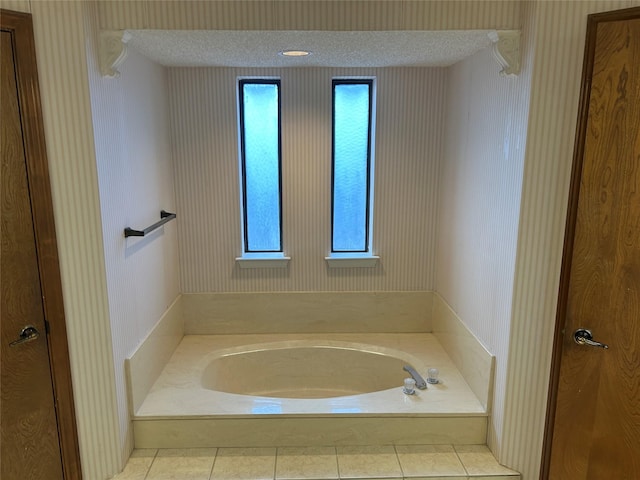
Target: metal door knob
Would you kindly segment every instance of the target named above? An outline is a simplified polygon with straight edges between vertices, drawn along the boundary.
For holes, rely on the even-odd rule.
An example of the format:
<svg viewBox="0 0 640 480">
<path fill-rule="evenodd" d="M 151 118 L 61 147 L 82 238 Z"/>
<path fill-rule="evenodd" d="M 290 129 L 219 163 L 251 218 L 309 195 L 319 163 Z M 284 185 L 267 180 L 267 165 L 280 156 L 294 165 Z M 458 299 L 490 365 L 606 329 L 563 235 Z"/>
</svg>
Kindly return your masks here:
<svg viewBox="0 0 640 480">
<path fill-rule="evenodd" d="M 575 331 L 573 335 L 574 340 L 577 344 L 581 345 L 585 345 L 599 347 L 605 349 L 609 349 L 608 345 L 598 342 L 593 340 L 593 336 L 590 330 L 581 328 Z"/>
<path fill-rule="evenodd" d="M 36 328 L 31 325 L 27 325 L 20 331 L 19 338 L 15 340 L 8 345 L 15 346 L 19 344 L 26 343 L 34 340 L 38 338 L 40 334 Z"/>
</svg>

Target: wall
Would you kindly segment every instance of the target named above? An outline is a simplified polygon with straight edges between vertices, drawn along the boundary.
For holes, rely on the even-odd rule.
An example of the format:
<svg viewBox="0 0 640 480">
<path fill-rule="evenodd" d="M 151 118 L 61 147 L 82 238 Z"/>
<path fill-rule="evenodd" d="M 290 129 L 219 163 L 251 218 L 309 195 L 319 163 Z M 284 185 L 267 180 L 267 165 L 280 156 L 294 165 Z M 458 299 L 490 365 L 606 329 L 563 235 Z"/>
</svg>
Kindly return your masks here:
<svg viewBox="0 0 640 480">
<path fill-rule="evenodd" d="M 483 344 L 496 356 L 496 365 L 493 404 L 488 442 L 492 449 L 499 450 L 503 416 L 514 269 L 525 146 L 531 70 L 527 55 L 527 34 L 525 30 L 523 67 L 520 74 L 513 78 L 502 77 L 490 49 L 485 49 L 449 68 L 447 84 L 446 123 L 445 143 L 440 182 L 437 264 L 437 291 Z"/>
<path fill-rule="evenodd" d="M 587 13 L 640 5 L 635 1 L 567 2 L 391 2 L 379 7 L 380 2 L 367 3 L 367 15 L 343 15 L 343 2 L 328 2 L 331 7 L 306 10 L 308 2 L 301 2 L 285 12 L 273 2 L 267 5 L 280 8 L 286 21 L 278 23 L 271 14 L 258 7 L 253 15 L 245 15 L 251 9 L 268 2 L 214 2 L 225 5 L 224 15 L 202 16 L 187 3 L 171 2 L 99 2 L 101 28 L 162 27 L 201 28 L 214 18 L 227 28 L 272 26 L 301 29 L 306 25 L 329 30 L 335 22 L 341 29 L 372 28 L 392 25 L 401 28 L 518 28 L 524 19 L 531 25 L 533 42 L 532 93 L 524 169 L 507 376 L 503 437 L 500 461 L 523 472 L 525 480 L 536 479 L 540 457 L 562 245 Z M 98 190 L 84 44 L 83 18 L 87 5 L 77 2 L 26 2 L 26 6 L 3 0 L 2 4 L 33 13 L 39 75 L 56 221 L 83 469 L 85 479 L 104 479 L 116 471 L 121 461 L 116 397 Z M 234 3 L 243 7 L 245 16 L 228 11 Z M 400 3 L 402 13 L 393 13 Z"/>
<path fill-rule="evenodd" d="M 432 290 L 434 286 L 436 192 L 443 126 L 442 122 L 445 90 L 445 70 L 420 68 L 376 69 L 272 69 L 172 68 L 169 75 L 177 198 L 179 213 L 181 282 L 183 292 L 389 290 Z M 272 75 L 281 77 L 282 114 L 283 236 L 285 253 L 292 258 L 288 269 L 251 270 L 239 269 L 234 261 L 241 253 L 236 100 L 236 78 L 240 75 Z M 331 77 L 340 75 L 375 75 L 377 79 L 377 124 L 376 129 L 373 250 L 381 259 L 377 267 L 360 269 L 328 269 L 324 259 L 330 250 L 331 188 Z"/>
<path fill-rule="evenodd" d="M 484 255 L 471 258 L 471 271 L 481 279 L 467 288 L 468 299 L 454 299 L 462 290 L 452 289 L 450 302 L 473 331 L 497 356 L 498 363 L 492 424 L 489 441 L 500 462 L 521 472 L 524 480 L 538 479 L 548 390 L 549 373 L 568 192 L 577 114 L 587 14 L 640 5 L 639 1 L 613 1 L 585 2 L 522 2 L 525 49 L 525 76 L 529 76 L 531 95 L 522 173 L 522 184 L 515 259 L 512 248 L 507 248 L 506 255 L 496 255 L 504 245 L 486 250 Z M 505 268 L 502 273 L 513 278 L 512 286 L 492 274 L 498 272 L 500 257 Z M 440 216 L 440 245 L 446 246 L 447 227 Z M 446 288 L 442 268 L 439 263 L 437 280 L 438 290 Z M 512 298 L 491 286 L 496 281 L 512 293 Z M 497 184 L 493 186 L 507 198 L 509 184 Z M 482 231 L 473 230 L 473 235 L 486 242 Z M 483 264 L 492 259 L 497 262 L 487 271 Z M 470 250 L 474 244 L 456 236 Z M 442 211 L 453 210 L 443 199 Z M 496 162 L 503 144 L 497 143 Z M 495 227 L 486 217 L 482 224 Z M 442 193 L 446 196 L 448 190 L 443 183 Z M 473 130 L 487 127 L 477 123 Z M 464 62 L 452 69 L 464 68 Z M 478 179 L 487 178 L 481 171 Z M 513 213 L 507 204 L 505 212 Z M 504 312 L 510 302 L 510 312 Z M 498 178 L 504 174 L 496 170 Z"/>
<path fill-rule="evenodd" d="M 25 2 L 22 6 L 12 1 L 10 7 L 32 12 L 37 62 L 57 236 L 78 431 L 83 477 L 88 480 L 105 479 L 117 472 L 124 461 L 119 434 L 119 423 L 108 302 L 97 173 L 87 72 L 85 20 L 89 18 L 91 4 L 76 2 Z"/>
<path fill-rule="evenodd" d="M 122 357 L 125 351 L 140 342 L 178 291 L 175 252 L 168 264 L 155 262 L 163 273 L 159 280 L 155 270 L 153 278 L 162 284 L 159 302 L 126 304 L 136 312 L 122 310 L 114 295 L 114 261 L 123 260 L 122 256 L 114 255 L 116 238 L 122 242 L 121 232 L 125 225 L 117 225 L 116 234 L 103 239 L 102 213 L 105 213 L 105 233 L 108 229 L 110 212 L 101 210 L 98 182 L 98 169 L 113 161 L 122 169 L 122 153 L 112 150 L 124 139 L 139 152 L 149 153 L 151 144 L 135 141 L 131 135 L 145 130 L 133 121 L 138 112 L 131 105 L 119 103 L 107 105 L 109 96 L 129 98 L 133 94 L 150 101 L 144 86 L 137 85 L 141 93 L 120 86 L 124 78 L 102 85 L 103 91 L 95 106 L 106 116 L 94 141 L 92 109 L 89 81 L 90 75 L 94 92 L 102 80 L 95 76 L 93 47 L 97 4 L 87 2 L 33 2 L 17 0 L 2 0 L 0 7 L 30 13 L 33 18 L 37 60 L 58 243 L 83 477 L 88 480 L 108 479 L 119 471 L 128 455 L 129 422 L 122 382 Z M 155 255 L 158 241 L 167 244 L 169 235 L 175 237 L 166 225 L 164 238 L 155 238 L 145 251 L 127 250 L 128 272 L 119 280 L 126 285 L 134 264 L 143 271 L 147 267 L 140 264 L 139 257 Z M 157 79 L 160 68 L 147 65 L 147 70 L 126 64 L 138 76 L 148 74 Z M 163 130 L 166 143 L 166 115 L 162 114 L 156 120 L 152 131 Z M 166 166 L 168 145 L 155 142 L 154 147 L 165 149 L 160 161 Z M 110 178 L 117 186 L 119 169 L 113 169 Z M 151 112 L 143 107 L 139 114 L 147 118 L 135 121 L 146 121 Z M 166 87 L 154 83 L 153 96 Z M 134 174 L 143 164 L 131 165 Z M 133 214 L 137 211 L 128 206 L 124 211 Z M 167 177 L 164 166 L 159 176 Z M 138 289 L 139 297 L 149 293 Z M 148 221 L 144 210 L 142 222 Z M 113 215 L 124 210 L 113 210 Z"/>
<path fill-rule="evenodd" d="M 640 5 L 639 0 L 629 1 L 586 1 L 526 2 L 525 23 L 531 25 L 533 58 L 531 78 L 531 98 L 523 179 L 518 246 L 516 257 L 504 413 L 504 425 L 499 460 L 523 473 L 523 480 L 538 479 L 545 418 L 552 344 L 556 309 L 570 175 L 574 143 L 586 29 L 586 14 Z"/>
<path fill-rule="evenodd" d="M 129 414 L 125 376 L 125 361 L 152 329 L 179 293 L 179 276 L 176 221 L 172 221 L 144 238 L 123 236 L 123 229 L 128 226 L 139 230 L 158 221 L 160 209 L 175 212 L 175 200 L 172 170 L 167 91 L 167 76 L 165 68 L 132 51 L 120 68 L 121 75 L 117 78 L 101 77 L 97 57 L 97 17 L 93 15 L 88 29 L 87 58 L 102 220 L 102 230 L 106 271 L 120 429 L 120 442 L 126 459 L 134 446 Z"/>
<path fill-rule="evenodd" d="M 48 1 L 1 0 L 3 7 L 31 12 L 33 16 L 42 101 L 61 269 L 80 445 L 84 479 L 99 480 L 110 477 L 122 464 L 117 401 L 102 235 L 100 205 L 86 59 L 84 18 L 88 10 L 98 7 L 100 28 L 111 29 L 136 28 L 203 28 L 374 29 L 515 28 L 519 18 L 519 2 L 470 1 L 466 2 L 368 2 L 366 14 L 357 8 L 363 2 L 209 2 L 102 1 L 97 3 Z"/>
<path fill-rule="evenodd" d="M 32 13 L 31 4 L 30 0 L 0 0 L 0 8 L 19 12 L 28 13 Z"/>
<path fill-rule="evenodd" d="M 145 0 L 104 0 L 99 2 L 100 27 L 104 29 L 172 29 L 265 30 L 327 30 L 331 31 L 354 30 L 415 30 L 508 29 L 519 28 L 522 1 L 480 0 L 370 0 L 364 2 L 360 0 L 305 0 L 301 1 L 281 0 L 204 0 L 171 0 L 159 2 L 152 2 Z"/>
</svg>

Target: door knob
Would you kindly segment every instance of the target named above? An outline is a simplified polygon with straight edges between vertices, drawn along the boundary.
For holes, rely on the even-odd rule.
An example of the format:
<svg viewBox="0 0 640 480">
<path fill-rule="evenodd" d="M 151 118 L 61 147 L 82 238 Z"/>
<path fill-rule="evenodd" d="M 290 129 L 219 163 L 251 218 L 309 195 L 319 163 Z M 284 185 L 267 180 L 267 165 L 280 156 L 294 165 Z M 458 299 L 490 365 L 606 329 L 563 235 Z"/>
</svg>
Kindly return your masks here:
<svg viewBox="0 0 640 480">
<path fill-rule="evenodd" d="M 605 349 L 609 349 L 608 345 L 598 342 L 594 341 L 591 331 L 587 329 L 580 328 L 575 331 L 573 335 L 574 340 L 577 344 L 581 345 L 585 345 L 599 347 Z"/>
<path fill-rule="evenodd" d="M 34 340 L 39 337 L 39 332 L 35 327 L 31 325 L 27 325 L 20 331 L 19 338 L 15 340 L 8 345 L 15 346 L 19 344 L 26 343 Z"/>
</svg>

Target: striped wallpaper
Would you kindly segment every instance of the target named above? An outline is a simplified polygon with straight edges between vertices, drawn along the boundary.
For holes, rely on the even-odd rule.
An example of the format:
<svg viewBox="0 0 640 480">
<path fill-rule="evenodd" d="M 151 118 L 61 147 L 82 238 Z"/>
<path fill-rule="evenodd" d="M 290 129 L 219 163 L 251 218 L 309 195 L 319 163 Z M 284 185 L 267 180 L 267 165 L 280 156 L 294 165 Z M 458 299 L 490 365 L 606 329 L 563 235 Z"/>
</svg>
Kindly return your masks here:
<svg viewBox="0 0 640 480">
<path fill-rule="evenodd" d="M 31 2 L 28 0 L 0 0 L 0 8 L 10 10 L 26 13 L 31 13 L 32 11 L 31 6 Z"/>
<path fill-rule="evenodd" d="M 111 330 L 107 293 L 106 270 L 103 247 L 97 171 L 87 73 L 85 23 L 91 13 L 85 4 L 78 2 L 31 2 L 47 149 L 50 168 L 53 200 L 70 355 L 83 476 L 86 480 L 103 479 L 117 472 L 122 463 L 122 447 L 119 434 Z"/>
<path fill-rule="evenodd" d="M 542 439 L 557 292 L 587 13 L 639 5 L 638 0 L 529 2 L 525 1 L 433 2 L 216 2 L 211 4 L 180 2 L 21 2 L 2 0 L 1 5 L 32 12 L 33 16 L 62 275 L 83 468 L 86 480 L 104 480 L 117 471 L 122 463 L 110 320 L 108 310 L 106 266 L 104 262 L 100 203 L 85 50 L 86 36 L 91 33 L 84 24 L 86 15 L 97 7 L 101 28 L 242 28 L 289 29 L 424 28 L 525 28 L 530 56 L 531 93 L 516 257 L 501 440 L 497 453 L 500 461 L 522 472 L 524 480 L 537 480 Z M 378 279 L 343 280 L 340 273 L 325 272 L 326 277 L 316 283 L 359 289 L 358 282 L 375 289 L 386 281 Z M 194 268 L 193 290 L 222 281 Z M 299 217 L 300 231 L 313 230 L 312 220 L 302 216 L 303 205 L 292 205 L 289 213 Z M 265 279 L 225 279 L 239 289 L 256 289 Z M 474 333 L 481 336 L 504 325 L 487 321 L 490 325 L 476 325 Z M 296 192 L 296 181 L 304 170 L 293 168 L 289 175 L 290 191 Z M 319 191 L 327 181 L 320 176 L 318 185 L 306 184 Z M 311 255 L 303 253 L 300 262 L 313 263 Z M 290 280 L 280 278 L 278 286 L 292 286 Z M 195 229 L 201 240 L 212 233 Z M 170 73 L 171 92 L 177 80 L 175 73 Z M 436 280 L 427 276 L 420 280 L 427 286 Z M 223 232 L 225 241 L 233 242 L 232 233 Z M 193 82 L 206 86 L 205 78 Z M 469 292 L 479 300 L 481 292 Z M 75 234 L 84 228 L 88 235 Z M 446 73 L 440 81 L 446 85 Z"/>
<path fill-rule="evenodd" d="M 530 87 L 530 63 L 525 61 L 520 75 L 515 78 L 503 77 L 488 48 L 448 69 L 445 146 L 439 183 L 440 199 L 438 231 L 437 270 L 436 290 L 496 358 L 493 411 L 489 427 L 489 445 L 495 450 L 500 446 L 505 390 L 515 261 Z"/>
<path fill-rule="evenodd" d="M 314 0 L 292 1 L 287 0 L 165 1 L 120 1 L 99 1 L 100 17 L 100 27 L 104 29 L 186 29 L 253 30 L 407 30 L 516 29 L 521 25 L 521 1 L 471 0 L 458 1 L 440 0 L 348 0 L 332 1 Z"/>
<path fill-rule="evenodd" d="M 586 14 L 640 5 L 639 0 L 627 1 L 536 2 L 527 5 L 526 22 L 530 25 L 533 56 L 531 79 L 531 97 L 524 170 L 515 276 L 504 414 L 504 423 L 499 460 L 523 473 L 523 480 L 538 479 L 546 407 L 553 335 L 555 319 L 571 165 L 573 152 L 586 28 Z"/>
<path fill-rule="evenodd" d="M 441 147 L 446 70 L 418 68 L 381 69 L 294 69 L 266 70 L 207 68 L 173 68 L 169 75 L 177 202 L 179 211 L 181 283 L 183 292 L 424 290 L 434 289 L 435 236 L 438 169 Z M 375 75 L 377 79 L 377 124 L 376 128 L 373 250 L 381 259 L 376 268 L 328 269 L 324 257 L 329 253 L 331 226 L 331 80 L 333 76 Z M 241 75 L 256 76 L 277 76 L 281 78 L 282 113 L 283 237 L 285 254 L 292 258 L 288 269 L 239 269 L 234 260 L 241 252 L 236 101 L 236 78 Z"/>
<path fill-rule="evenodd" d="M 129 412 L 124 363 L 134 352 L 179 294 L 179 280 L 176 221 L 171 222 L 144 238 L 132 237 L 125 239 L 122 232 L 126 226 L 141 229 L 158 221 L 160 209 L 175 212 L 175 203 L 170 142 L 166 69 L 131 51 L 128 60 L 120 68 L 119 78 L 103 78 L 100 73 L 95 42 L 97 35 L 97 17 L 93 15 L 87 29 L 87 58 L 102 220 L 102 227 L 115 372 L 115 383 L 118 401 L 120 440 L 123 458 L 127 458 L 133 446 L 133 435 Z"/>
</svg>

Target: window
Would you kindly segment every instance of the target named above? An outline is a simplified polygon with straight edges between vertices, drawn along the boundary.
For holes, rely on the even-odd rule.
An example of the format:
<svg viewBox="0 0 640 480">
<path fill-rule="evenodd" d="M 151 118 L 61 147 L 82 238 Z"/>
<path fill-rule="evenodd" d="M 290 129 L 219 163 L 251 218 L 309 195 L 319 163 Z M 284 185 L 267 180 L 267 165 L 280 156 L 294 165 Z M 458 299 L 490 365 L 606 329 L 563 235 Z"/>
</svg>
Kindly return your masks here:
<svg viewBox="0 0 640 480">
<path fill-rule="evenodd" d="M 271 254 L 283 252 L 282 239 L 281 162 L 280 81 L 276 79 L 240 79 L 238 91 L 241 177 L 243 228 L 243 257 L 267 257 Z"/>
<path fill-rule="evenodd" d="M 353 256 L 371 256 L 372 206 L 372 176 L 373 100 L 374 79 L 333 79 L 333 131 L 332 154 L 333 158 L 332 179 L 332 257 L 337 257 L 341 254 L 349 254 Z"/>
</svg>

